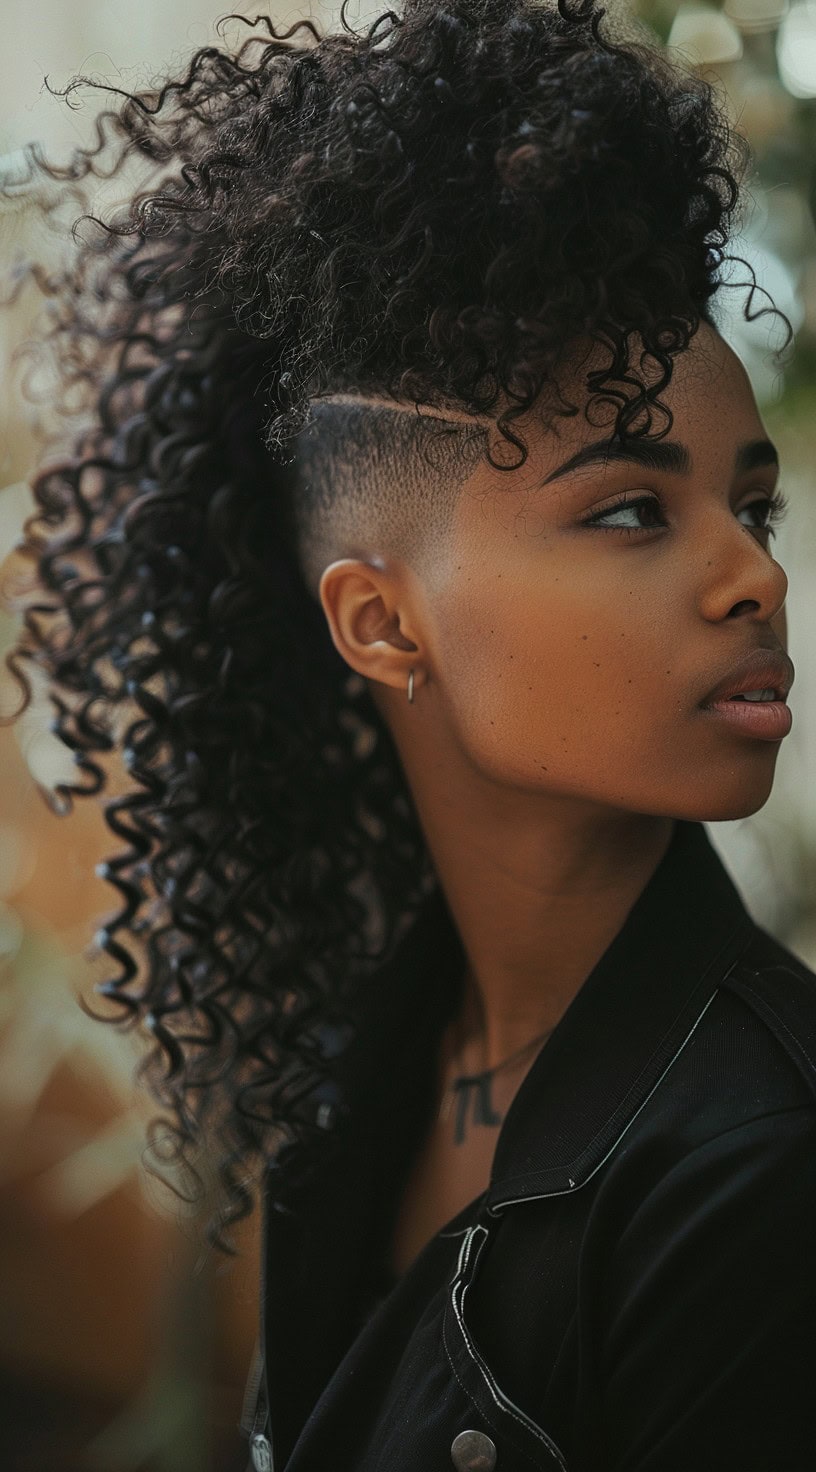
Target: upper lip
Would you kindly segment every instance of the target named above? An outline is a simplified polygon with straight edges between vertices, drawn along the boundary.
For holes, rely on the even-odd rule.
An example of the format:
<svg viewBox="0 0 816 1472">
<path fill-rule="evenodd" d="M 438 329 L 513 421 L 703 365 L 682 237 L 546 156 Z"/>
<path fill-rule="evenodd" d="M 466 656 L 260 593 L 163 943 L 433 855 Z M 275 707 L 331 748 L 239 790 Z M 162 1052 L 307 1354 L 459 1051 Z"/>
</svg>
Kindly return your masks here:
<svg viewBox="0 0 816 1472">
<path fill-rule="evenodd" d="M 728 674 L 702 699 L 701 704 L 706 706 L 735 695 L 758 690 L 773 689 L 776 698 L 785 701 L 793 683 L 795 671 L 792 662 L 783 651 L 759 648 L 750 652 L 730 670 Z"/>
</svg>

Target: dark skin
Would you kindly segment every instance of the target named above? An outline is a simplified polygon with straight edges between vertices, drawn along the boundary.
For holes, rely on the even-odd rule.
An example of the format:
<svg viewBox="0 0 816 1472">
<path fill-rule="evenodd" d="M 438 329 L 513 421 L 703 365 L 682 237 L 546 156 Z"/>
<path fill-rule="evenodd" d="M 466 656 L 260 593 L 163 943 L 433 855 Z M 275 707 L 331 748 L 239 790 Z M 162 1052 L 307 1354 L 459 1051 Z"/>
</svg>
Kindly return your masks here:
<svg viewBox="0 0 816 1472">
<path fill-rule="evenodd" d="M 524 423 L 529 461 L 509 476 L 481 464 L 460 494 L 453 536 L 437 555 L 416 566 L 372 545 L 370 557 L 337 557 L 321 575 L 320 597 L 336 647 L 352 668 L 364 676 L 394 736 L 436 869 L 467 955 L 463 1009 L 441 1043 L 439 1093 L 455 1075 L 492 1067 L 554 1027 L 623 922 L 668 847 L 676 819 L 727 820 L 755 813 L 770 793 L 780 743 L 750 736 L 701 712 L 698 704 L 738 661 L 755 648 L 784 649 L 786 576 L 774 557 L 766 521 L 779 470 L 742 364 L 712 328 L 701 326 L 662 397 L 675 416 L 668 441 L 688 448 L 691 465 L 656 468 L 622 459 L 561 469 L 578 451 L 606 439 L 612 426 L 581 414 L 544 431 L 532 413 Z M 494 1124 L 472 1127 L 456 1145 L 453 1111 L 440 1117 L 424 1144 L 401 1205 L 392 1256 L 402 1271 L 434 1232 L 487 1186 L 499 1123 L 535 1054 L 535 1048 L 493 1081 Z M 762 444 L 749 471 L 737 469 L 741 449 Z M 573 389 L 590 360 L 576 348 Z M 409 670 L 414 669 L 414 703 L 406 699 Z"/>
</svg>

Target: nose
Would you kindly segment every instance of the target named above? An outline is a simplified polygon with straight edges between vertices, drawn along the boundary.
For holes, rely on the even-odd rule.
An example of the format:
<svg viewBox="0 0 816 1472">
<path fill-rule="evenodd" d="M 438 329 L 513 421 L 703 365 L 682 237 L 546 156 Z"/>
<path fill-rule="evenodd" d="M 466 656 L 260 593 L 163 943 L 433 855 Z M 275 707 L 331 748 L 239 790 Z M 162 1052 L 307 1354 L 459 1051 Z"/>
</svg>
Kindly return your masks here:
<svg viewBox="0 0 816 1472">
<path fill-rule="evenodd" d="M 748 617 L 760 622 L 770 622 L 782 609 L 787 595 L 788 579 L 783 569 L 765 545 L 747 528 L 729 513 L 726 528 L 720 525 L 715 533 L 709 526 L 699 598 L 701 612 L 708 621 L 719 622 L 731 618 Z"/>
</svg>

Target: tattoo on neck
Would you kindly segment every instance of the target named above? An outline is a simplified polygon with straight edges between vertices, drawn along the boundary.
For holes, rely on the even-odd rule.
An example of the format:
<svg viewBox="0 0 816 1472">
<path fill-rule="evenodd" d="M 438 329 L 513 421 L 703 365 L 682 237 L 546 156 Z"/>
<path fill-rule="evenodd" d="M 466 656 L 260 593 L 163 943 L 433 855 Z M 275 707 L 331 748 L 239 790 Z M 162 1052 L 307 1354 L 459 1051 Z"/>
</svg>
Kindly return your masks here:
<svg viewBox="0 0 816 1472">
<path fill-rule="evenodd" d="M 546 1032 L 538 1035 L 498 1064 L 479 1073 L 460 1075 L 452 1080 L 444 1092 L 439 1112 L 439 1119 L 447 1122 L 455 1101 L 456 1109 L 454 1132 L 454 1144 L 462 1144 L 465 1138 L 469 1110 L 472 1115 L 472 1124 L 496 1129 L 502 1122 L 503 1116 L 494 1108 L 492 1096 L 492 1081 L 494 1077 L 521 1063 L 528 1063 L 533 1054 L 552 1033 L 552 1027 Z"/>
<path fill-rule="evenodd" d="M 467 1132 L 468 1116 L 470 1112 L 472 1124 L 495 1128 L 501 1124 L 503 1116 L 494 1109 L 491 1089 L 492 1079 L 489 1074 L 458 1078 L 453 1083 L 450 1091 L 455 1097 L 454 1143 L 458 1145 L 464 1142 Z M 450 1106 L 443 1117 L 447 1118 L 450 1112 Z"/>
</svg>

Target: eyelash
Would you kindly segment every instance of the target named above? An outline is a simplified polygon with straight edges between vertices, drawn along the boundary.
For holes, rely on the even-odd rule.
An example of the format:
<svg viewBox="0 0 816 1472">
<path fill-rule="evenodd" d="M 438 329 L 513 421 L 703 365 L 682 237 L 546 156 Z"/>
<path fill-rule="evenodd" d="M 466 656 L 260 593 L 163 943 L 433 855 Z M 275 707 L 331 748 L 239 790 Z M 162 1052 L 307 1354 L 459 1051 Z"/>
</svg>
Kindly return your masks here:
<svg viewBox="0 0 816 1472">
<path fill-rule="evenodd" d="M 645 506 L 658 509 L 662 515 L 664 511 L 663 504 L 660 498 L 654 494 L 631 497 L 624 491 L 613 504 L 585 519 L 583 525 L 607 531 L 614 531 L 630 536 L 659 529 L 659 525 L 666 526 L 666 520 L 659 524 L 644 527 L 604 526 L 603 522 L 605 518 L 620 510 Z M 775 534 L 775 527 L 779 525 L 784 518 L 788 509 L 788 498 L 779 491 L 770 496 L 765 496 L 749 503 L 740 510 L 745 511 L 760 507 L 766 512 L 765 522 L 758 523 L 755 529 L 767 531 L 772 538 Z"/>
</svg>

